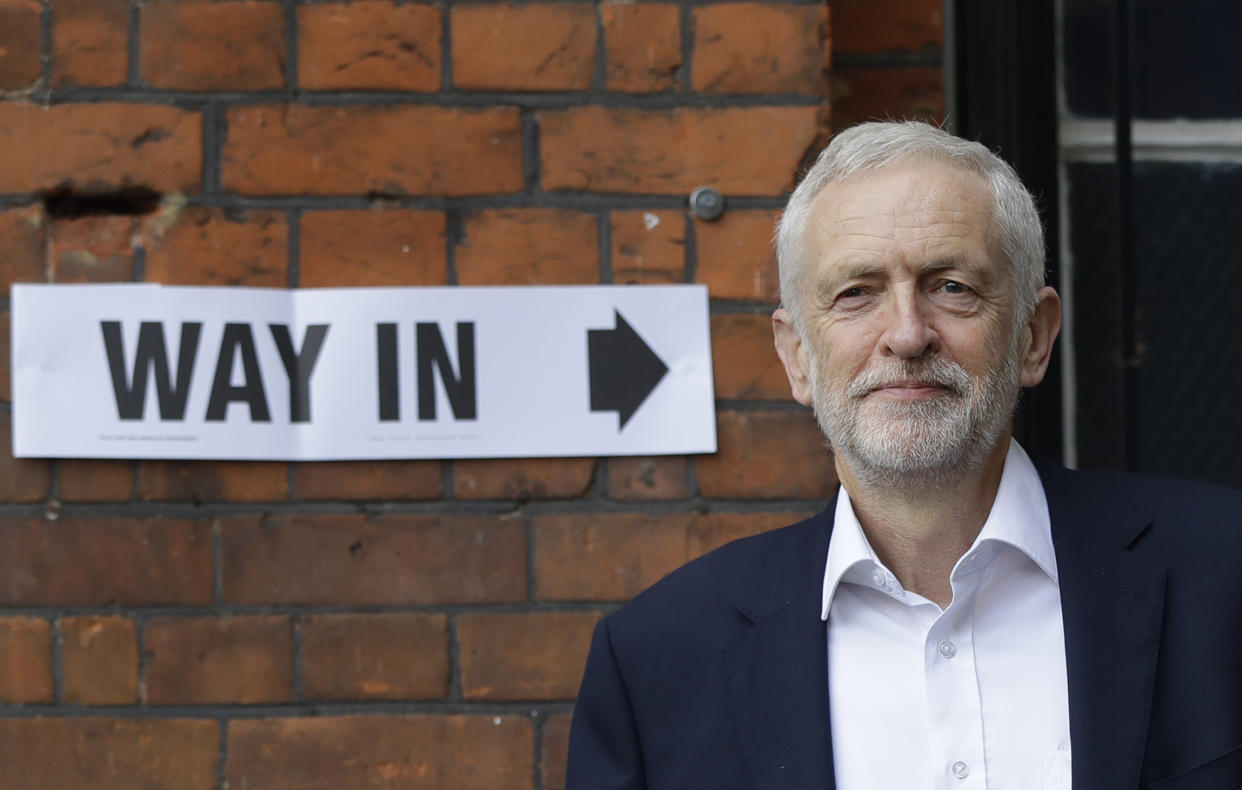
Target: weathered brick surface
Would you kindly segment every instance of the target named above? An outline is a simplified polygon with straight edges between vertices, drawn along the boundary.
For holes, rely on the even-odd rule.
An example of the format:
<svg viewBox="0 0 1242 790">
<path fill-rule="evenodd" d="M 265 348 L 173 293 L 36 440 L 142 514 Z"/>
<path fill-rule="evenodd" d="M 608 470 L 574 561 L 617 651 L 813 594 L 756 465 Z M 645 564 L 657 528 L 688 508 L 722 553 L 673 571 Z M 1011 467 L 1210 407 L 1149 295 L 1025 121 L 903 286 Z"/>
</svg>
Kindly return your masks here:
<svg viewBox="0 0 1242 790">
<path fill-rule="evenodd" d="M 16 282 L 45 282 L 47 278 L 45 259 L 45 220 L 42 210 L 38 208 L 17 208 L 0 211 L 0 286 L 5 294 L 9 294 L 9 286 Z M 0 106 L 0 115 L 4 110 Z"/>
<path fill-rule="evenodd" d="M 526 530 L 523 521 L 501 517 L 412 515 L 375 517 L 345 516 L 235 517 L 221 519 L 223 592 L 226 602 L 248 604 L 329 604 L 348 605 L 484 603 L 513 603 L 526 599 Z"/>
<path fill-rule="evenodd" d="M 466 89 L 527 91 L 582 90 L 590 87 L 595 70 L 596 44 L 596 16 L 591 4 L 567 3 L 541 3 L 521 4 L 501 2 L 453 4 L 451 13 L 453 81 L 456 87 Z"/>
<path fill-rule="evenodd" d="M 565 778 L 570 726 L 572 718 L 570 714 L 555 714 L 545 722 L 543 731 L 541 761 L 543 786 L 544 790 L 565 790 Z"/>
<path fill-rule="evenodd" d="M 528 208 L 486 210 L 470 213 L 463 219 L 463 232 L 456 249 L 458 280 L 461 285 L 577 284 L 599 283 L 598 223 L 595 216 L 587 213 L 554 209 Z"/>
<path fill-rule="evenodd" d="M 50 223 L 49 279 L 59 283 L 76 283 L 132 281 L 134 276 L 133 238 L 136 230 L 133 218 L 125 216 L 91 216 L 73 220 L 61 219 Z"/>
<path fill-rule="evenodd" d="M 151 282 L 182 285 L 241 285 L 265 287 L 281 287 L 287 285 L 288 223 L 282 212 L 260 210 L 239 212 L 196 206 L 182 209 L 151 224 L 155 226 L 147 255 L 145 279 Z"/>
<path fill-rule="evenodd" d="M 654 457 L 619 457 L 608 460 L 608 494 L 610 498 L 621 500 L 668 500 L 688 498 L 691 494 L 686 457 L 682 456 L 658 456 Z"/>
<path fill-rule="evenodd" d="M 40 46 L 41 34 L 41 4 L 33 0 L 0 0 L 0 91 L 16 91 L 35 87 L 40 79 L 42 71 Z"/>
<path fill-rule="evenodd" d="M 10 414 L 0 414 L 0 502 L 36 502 L 45 500 L 48 494 L 50 479 L 50 467 L 48 461 L 40 459 L 15 459 L 12 453 L 12 422 Z"/>
<path fill-rule="evenodd" d="M 300 220 L 301 248 L 300 286 L 307 287 L 348 286 L 402 286 L 443 285 L 447 283 L 446 222 L 443 212 L 394 210 L 308 211 Z M 303 5 L 303 9 L 320 7 Z"/>
<path fill-rule="evenodd" d="M 533 767 L 533 728 L 530 720 L 515 716 L 451 715 L 373 715 L 235 720 L 228 723 L 228 761 L 225 778 L 230 788 L 265 788 L 269 790 L 333 790 L 337 788 L 391 788 L 395 790 L 438 787 L 447 790 L 531 790 Z"/>
<path fill-rule="evenodd" d="M 46 620 L 26 617 L 0 617 L 0 703 L 45 703 L 53 701 L 51 626 Z"/>
<path fill-rule="evenodd" d="M 67 459 L 59 461 L 60 498 L 66 502 L 124 502 L 133 499 L 134 478 L 133 467 L 130 461 L 119 460 Z"/>
<path fill-rule="evenodd" d="M 442 463 L 437 460 L 415 461 L 390 461 L 307 462 L 296 465 L 296 499 L 306 501 L 339 500 L 418 500 L 435 499 L 443 495 L 443 482 Z"/>
<path fill-rule="evenodd" d="M 301 635 L 304 694 L 309 699 L 339 700 L 444 698 L 448 695 L 450 680 L 448 618 L 442 614 L 335 614 L 307 616 L 301 620 Z"/>
<path fill-rule="evenodd" d="M 609 0 L 600 5 L 606 55 L 606 86 L 609 91 L 637 93 L 674 90 L 678 85 L 678 73 L 682 65 L 680 9 L 676 4 L 651 2 L 630 3 L 617 0 Z"/>
<path fill-rule="evenodd" d="M 8 310 L 0 312 L 0 401 L 11 401 L 11 314 Z"/>
<path fill-rule="evenodd" d="M 717 414 L 718 453 L 696 457 L 696 473 L 701 494 L 715 498 L 760 498 L 827 499 L 834 489 L 836 481 L 832 462 L 823 445 L 823 438 L 811 414 L 801 411 L 724 411 Z"/>
<path fill-rule="evenodd" d="M 299 6 L 297 10 L 299 44 L 298 77 L 299 88 L 311 90 L 398 90 L 425 92 L 438 90 L 441 83 L 441 12 L 436 7 L 410 4 L 399 5 L 383 0 L 364 0 L 352 3 L 327 3 Z"/>
<path fill-rule="evenodd" d="M 133 621 L 121 616 L 83 616 L 63 618 L 61 622 L 63 680 L 63 693 L 65 702 L 92 705 L 126 705 L 138 702 L 138 675 L 137 630 Z"/>
<path fill-rule="evenodd" d="M 222 618 L 192 617 L 155 618 L 147 623 L 145 647 L 147 664 L 145 680 L 146 700 L 153 705 L 176 704 L 250 704 L 288 702 L 293 696 L 292 624 L 287 616 L 260 615 Z"/>
<path fill-rule="evenodd" d="M 514 192 L 523 186 L 519 113 L 513 108 L 472 109 L 431 106 L 370 106 L 312 107 L 297 105 L 237 106 L 228 112 L 228 138 L 223 150 L 222 175 L 225 189 L 255 195 L 392 193 L 396 194 L 466 195 Z"/>
<path fill-rule="evenodd" d="M 777 195 L 791 188 L 800 159 L 818 135 L 817 108 L 783 106 L 716 109 L 680 108 L 669 110 L 587 107 L 541 113 L 542 184 L 546 189 L 671 194 L 687 194 L 698 186 L 712 186 L 727 194 Z"/>
<path fill-rule="evenodd" d="M 530 612 L 514 614 L 466 614 L 458 618 L 462 688 L 464 696 L 470 700 L 541 700 L 572 699 L 577 693 L 593 629 L 601 615 L 593 612 Z"/>
<path fill-rule="evenodd" d="M 768 210 L 727 210 L 717 221 L 696 223 L 697 262 L 696 281 L 707 285 L 712 298 L 777 301 L 779 296 L 779 279 L 772 239 L 779 212 Z"/>
<path fill-rule="evenodd" d="M 739 93 L 818 94 L 822 92 L 828 63 L 824 43 L 828 37 L 828 6 L 763 2 L 723 3 L 697 7 L 694 11 L 694 54 L 691 66 L 692 87 L 696 90 L 715 93 Z"/>
<path fill-rule="evenodd" d="M 906 67 L 887 69 L 841 68 L 835 70 L 832 82 L 833 110 L 834 125 L 840 128 L 871 120 L 906 119 L 919 119 L 940 123 L 944 118 L 944 81 L 942 69 L 932 67 Z"/>
<path fill-rule="evenodd" d="M 0 516 L 0 605 L 23 606 L 123 605 L 208 605 L 212 596 L 212 552 L 210 526 L 207 521 L 154 518 L 135 520 L 116 518 L 61 518 L 54 522 L 41 519 Z"/>
<path fill-rule="evenodd" d="M 174 719 L 64 718 L 0 718 L 0 765 L 4 765 L 4 785 L 7 790 L 135 790 L 216 790 L 219 734 L 218 724 L 211 720 Z"/>
<path fill-rule="evenodd" d="M 154 501 L 166 500 L 200 502 L 226 501 L 255 502 L 278 501 L 286 499 L 288 492 L 288 478 L 286 464 L 277 462 L 167 461 L 139 461 L 138 474 L 140 499 Z"/>
<path fill-rule="evenodd" d="M 129 3 L 124 0 L 57 0 L 53 7 L 51 73 L 53 85 L 57 87 L 105 87 L 125 84 L 128 76 Z"/>
<path fill-rule="evenodd" d="M 833 0 L 832 5 L 835 50 L 844 53 L 874 53 L 936 49 L 943 45 L 943 0 Z"/>
<path fill-rule="evenodd" d="M 620 211 L 610 213 L 612 281 L 618 284 L 673 284 L 683 282 L 685 271 L 685 216 L 683 212 L 672 210 L 654 211 Z"/>
<path fill-rule="evenodd" d="M 787 376 L 774 350 L 770 316 L 764 314 L 750 314 L 714 315 L 711 320 L 712 352 L 713 373 L 717 398 L 725 399 L 762 400 L 788 400 L 791 396 Z"/>
<path fill-rule="evenodd" d="M 453 463 L 455 495 L 462 499 L 558 499 L 585 496 L 592 482 L 595 466 L 595 459 L 577 458 L 539 458 L 535 459 L 483 459 L 458 461 Z"/>
<path fill-rule="evenodd" d="M 198 192 L 200 187 L 202 159 L 201 118 L 197 112 L 150 104 L 94 103 L 56 105 L 48 107 L 22 103 L 0 102 L 0 192 L 28 193 L 70 183 L 89 189 L 139 184 L 159 191 Z"/>
<path fill-rule="evenodd" d="M 736 513 L 653 515 L 629 514 L 582 514 L 541 516 L 535 519 L 535 565 L 537 597 L 541 600 L 627 600 L 685 563 L 729 541 L 796 522 L 806 515 L 799 510 L 768 513 L 744 514 Z"/>
<path fill-rule="evenodd" d="M 140 39 L 140 60 L 143 79 L 153 87 L 197 91 L 223 91 L 276 89 L 284 86 L 284 64 L 286 60 L 283 4 L 267 0 L 153 0 L 142 7 Z"/>
</svg>

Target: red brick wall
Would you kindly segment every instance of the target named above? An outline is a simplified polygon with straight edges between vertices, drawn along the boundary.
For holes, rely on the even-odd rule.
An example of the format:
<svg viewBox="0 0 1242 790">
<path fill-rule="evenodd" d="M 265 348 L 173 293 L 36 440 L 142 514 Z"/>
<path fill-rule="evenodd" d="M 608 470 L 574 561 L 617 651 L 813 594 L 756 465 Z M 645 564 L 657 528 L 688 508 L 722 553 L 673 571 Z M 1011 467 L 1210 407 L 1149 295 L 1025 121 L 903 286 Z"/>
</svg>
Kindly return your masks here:
<svg viewBox="0 0 1242 790">
<path fill-rule="evenodd" d="M 776 288 L 770 227 L 802 161 L 825 142 L 830 92 L 836 120 L 941 111 L 939 3 L 854 0 L 833 3 L 831 56 L 827 8 L 814 2 L 664 3 L 280 3 L 267 0 L 0 0 L 0 280 L 65 282 L 144 281 L 190 284 L 289 286 L 700 282 L 710 286 L 720 452 L 700 457 L 315 463 L 20 461 L 10 458 L 8 289 L 0 308 L 0 763 L 4 788 L 122 788 L 311 787 L 560 788 L 570 706 L 595 620 L 679 564 L 734 537 L 781 525 L 817 508 L 834 482 L 810 416 L 791 406 L 767 328 Z M 707 223 L 687 214 L 685 195 L 702 184 L 719 188 L 729 201 L 723 218 Z"/>
</svg>

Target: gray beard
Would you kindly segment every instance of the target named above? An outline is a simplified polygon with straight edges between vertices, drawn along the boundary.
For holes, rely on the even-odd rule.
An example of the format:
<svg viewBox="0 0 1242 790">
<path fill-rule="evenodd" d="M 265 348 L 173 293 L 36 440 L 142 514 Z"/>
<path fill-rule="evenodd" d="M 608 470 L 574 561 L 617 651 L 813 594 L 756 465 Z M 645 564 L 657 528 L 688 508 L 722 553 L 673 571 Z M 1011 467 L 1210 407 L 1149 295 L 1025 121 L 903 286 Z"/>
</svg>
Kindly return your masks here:
<svg viewBox="0 0 1242 790">
<path fill-rule="evenodd" d="M 1016 331 L 1002 367 L 974 380 L 960 364 L 933 356 L 869 366 L 845 387 L 835 388 L 819 374 L 814 353 L 809 356 L 815 416 L 832 450 L 843 456 L 860 485 L 932 489 L 942 488 L 982 463 L 1009 426 L 1019 393 L 1018 335 Z M 948 390 L 944 395 L 927 400 L 908 403 L 866 397 L 876 388 L 902 378 L 939 384 Z"/>
</svg>

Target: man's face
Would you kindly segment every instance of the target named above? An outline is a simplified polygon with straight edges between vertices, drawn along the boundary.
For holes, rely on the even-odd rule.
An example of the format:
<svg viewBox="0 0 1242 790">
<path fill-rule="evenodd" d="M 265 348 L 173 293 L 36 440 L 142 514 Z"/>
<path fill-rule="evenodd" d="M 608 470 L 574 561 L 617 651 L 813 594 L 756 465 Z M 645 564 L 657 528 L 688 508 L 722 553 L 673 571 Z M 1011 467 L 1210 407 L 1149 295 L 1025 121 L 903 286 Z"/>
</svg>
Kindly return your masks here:
<svg viewBox="0 0 1242 790">
<path fill-rule="evenodd" d="M 778 344 L 799 401 L 812 404 L 825 435 L 855 474 L 909 475 L 949 473 L 980 461 L 1007 431 L 1022 376 L 1023 327 L 1017 326 L 1013 281 L 991 235 L 993 198 L 983 178 L 936 162 L 897 163 L 824 189 L 813 202 L 807 226 L 801 303 L 803 337 L 782 331 L 778 314 Z"/>
</svg>

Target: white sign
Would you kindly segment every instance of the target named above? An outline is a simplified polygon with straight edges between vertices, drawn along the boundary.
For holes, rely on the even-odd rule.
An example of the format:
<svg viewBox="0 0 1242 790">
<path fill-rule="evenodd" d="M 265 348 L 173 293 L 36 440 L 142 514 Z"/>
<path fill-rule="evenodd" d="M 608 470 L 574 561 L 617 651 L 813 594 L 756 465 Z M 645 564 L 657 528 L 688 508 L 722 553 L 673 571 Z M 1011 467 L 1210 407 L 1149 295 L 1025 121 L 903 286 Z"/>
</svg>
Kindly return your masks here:
<svg viewBox="0 0 1242 790">
<path fill-rule="evenodd" d="M 302 290 L 144 285 L 19 285 L 12 286 L 13 450 L 21 457 L 318 460 L 714 453 L 716 445 L 707 292 L 703 286 L 479 287 L 310 289 Z"/>
</svg>

